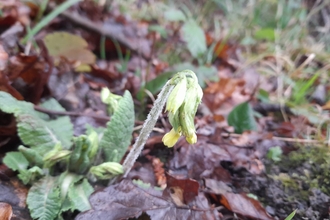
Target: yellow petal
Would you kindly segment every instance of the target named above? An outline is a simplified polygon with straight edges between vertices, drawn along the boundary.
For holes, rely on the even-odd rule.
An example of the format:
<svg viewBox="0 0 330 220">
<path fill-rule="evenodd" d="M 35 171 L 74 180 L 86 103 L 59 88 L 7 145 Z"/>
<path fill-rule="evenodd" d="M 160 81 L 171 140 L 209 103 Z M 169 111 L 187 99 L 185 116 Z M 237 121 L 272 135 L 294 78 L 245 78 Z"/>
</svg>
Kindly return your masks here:
<svg viewBox="0 0 330 220">
<path fill-rule="evenodd" d="M 162 140 L 165 146 L 166 145 L 168 147 L 173 147 L 178 140 L 181 135 L 173 129 L 171 131 L 167 133 L 163 136 Z"/>
<path fill-rule="evenodd" d="M 193 135 L 187 136 L 186 137 L 186 141 L 191 144 L 195 144 L 197 141 L 197 137 L 195 133 L 191 134 Z"/>
</svg>

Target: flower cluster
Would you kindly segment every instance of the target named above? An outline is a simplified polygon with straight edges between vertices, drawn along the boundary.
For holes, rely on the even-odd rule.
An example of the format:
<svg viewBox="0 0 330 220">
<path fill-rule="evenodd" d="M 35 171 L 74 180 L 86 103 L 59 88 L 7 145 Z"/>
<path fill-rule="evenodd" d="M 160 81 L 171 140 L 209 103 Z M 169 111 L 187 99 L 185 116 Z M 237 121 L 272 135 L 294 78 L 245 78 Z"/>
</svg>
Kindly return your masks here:
<svg viewBox="0 0 330 220">
<path fill-rule="evenodd" d="M 194 72 L 189 70 L 185 70 L 178 73 L 172 78 L 170 84 L 175 85 L 169 96 L 166 105 L 166 110 L 168 113 L 170 123 L 173 127 L 171 131 L 164 135 L 162 140 L 165 145 L 169 147 L 173 147 L 178 140 L 181 135 L 185 136 L 188 143 L 193 144 L 197 142 L 196 131 L 194 125 L 194 118 L 197 111 L 198 105 L 200 104 L 203 94 L 202 90 L 198 83 L 198 80 Z"/>
</svg>

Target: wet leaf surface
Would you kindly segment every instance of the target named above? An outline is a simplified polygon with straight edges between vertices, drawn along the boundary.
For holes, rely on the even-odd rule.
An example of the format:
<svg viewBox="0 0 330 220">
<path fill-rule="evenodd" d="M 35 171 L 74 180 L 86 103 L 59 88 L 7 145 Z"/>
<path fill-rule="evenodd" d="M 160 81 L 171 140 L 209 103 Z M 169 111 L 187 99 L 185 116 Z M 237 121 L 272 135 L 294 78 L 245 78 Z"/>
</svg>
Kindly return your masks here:
<svg viewBox="0 0 330 220">
<path fill-rule="evenodd" d="M 118 184 L 108 187 L 103 190 L 96 192 L 89 198 L 92 206 L 92 210 L 82 213 L 76 217 L 77 220 L 92 219 L 121 219 L 139 217 L 144 211 L 152 219 L 219 219 L 217 211 L 213 210 L 209 205 L 205 197 L 201 194 L 192 201 L 193 207 L 180 207 L 168 200 L 170 198 L 164 198 L 161 191 L 150 188 L 141 188 L 135 185 L 129 180 L 123 180 Z"/>
<path fill-rule="evenodd" d="M 0 216 L 4 216 L 2 215 L 8 216 L 12 210 L 13 217 L 10 219 L 15 220 L 20 220 L 27 219 L 25 220 L 31 219 L 29 213 L 29 212 L 26 206 L 26 198 L 28 190 L 28 188 L 21 183 L 21 182 L 16 179 L 11 179 L 11 181 L 4 181 L 0 180 L 0 199 L 1 203 L 0 204 L 5 204 L 4 206 L 0 205 Z M 3 211 L 3 208 L 5 208 L 5 211 Z"/>
</svg>

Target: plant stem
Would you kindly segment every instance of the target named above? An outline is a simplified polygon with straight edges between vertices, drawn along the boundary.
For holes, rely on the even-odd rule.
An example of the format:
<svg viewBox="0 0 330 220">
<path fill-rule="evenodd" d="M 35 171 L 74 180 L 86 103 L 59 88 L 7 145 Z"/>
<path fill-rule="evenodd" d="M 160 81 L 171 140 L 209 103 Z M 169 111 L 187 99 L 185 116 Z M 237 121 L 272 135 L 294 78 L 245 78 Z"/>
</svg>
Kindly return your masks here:
<svg viewBox="0 0 330 220">
<path fill-rule="evenodd" d="M 150 134 L 156 123 L 159 116 L 160 115 L 169 95 L 173 89 L 174 87 L 170 80 L 169 80 L 162 89 L 154 103 L 154 104 L 148 115 L 146 120 L 136 141 L 131 150 L 127 156 L 123 164 L 124 172 L 123 178 L 124 176 L 125 178 L 132 168 L 136 160 L 140 154 Z"/>
<path fill-rule="evenodd" d="M 27 41 L 31 40 L 34 36 L 36 34 L 51 21 L 55 18 L 60 14 L 66 10 L 71 6 L 82 0 L 69 0 L 64 2 L 56 8 L 39 22 L 23 39 L 21 42 L 23 44 L 27 43 Z"/>
</svg>

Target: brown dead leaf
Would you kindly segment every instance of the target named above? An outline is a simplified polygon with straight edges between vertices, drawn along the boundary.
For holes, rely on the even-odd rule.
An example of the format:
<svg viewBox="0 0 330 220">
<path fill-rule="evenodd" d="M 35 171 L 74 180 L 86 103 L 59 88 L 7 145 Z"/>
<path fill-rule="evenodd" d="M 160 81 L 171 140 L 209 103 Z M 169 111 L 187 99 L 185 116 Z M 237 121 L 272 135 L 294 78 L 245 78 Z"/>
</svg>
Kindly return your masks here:
<svg viewBox="0 0 330 220">
<path fill-rule="evenodd" d="M 25 203 L 28 191 L 28 188 L 21 183 L 21 182 L 16 179 L 11 179 L 11 181 L 1 181 L 0 179 L 0 200 L 1 202 L 9 204 L 12 208 L 13 215 L 15 216 L 15 219 L 26 220 L 32 219 L 31 218 L 28 211 Z M 1 210 L 0 212 L 0 217 L 1 215 Z"/>
<path fill-rule="evenodd" d="M 6 73 L 8 77 L 12 82 L 13 87 L 21 93 L 24 98 L 24 100 L 29 101 L 33 103 L 38 103 L 45 88 L 46 83 L 47 83 L 50 72 L 52 68 L 52 64 L 47 60 L 43 58 L 33 55 L 29 56 L 22 54 L 18 54 L 20 55 L 10 57 L 8 67 L 7 65 Z"/>
<path fill-rule="evenodd" d="M 87 49 L 88 43 L 84 39 L 79 36 L 71 34 L 67 32 L 55 32 L 45 36 L 44 41 L 46 48 L 48 49 L 49 55 L 55 57 L 55 64 L 57 65 L 62 57 L 71 62 L 74 61 L 78 62 L 78 66 L 82 64 L 95 64 L 96 57 L 91 51 Z"/>
<path fill-rule="evenodd" d="M 12 208 L 10 204 L 2 202 L 0 202 L 0 219 L 3 220 L 10 220 L 12 216 L 13 212 L 12 214 Z"/>
<path fill-rule="evenodd" d="M 162 192 L 151 188 L 141 188 L 130 181 L 131 180 L 124 179 L 119 183 L 108 187 L 103 190 L 93 193 L 90 198 L 92 209 L 88 211 L 79 214 L 76 218 L 78 220 L 88 220 L 92 219 L 96 220 L 107 219 L 118 219 L 137 218 L 144 212 L 149 216 L 151 220 L 168 219 L 198 219 L 205 220 L 220 219 L 216 210 L 211 208 L 207 200 L 203 194 L 199 194 L 193 203 L 193 207 L 182 208 L 178 207 L 173 203 L 167 200 L 167 198 L 162 197 Z"/>
<path fill-rule="evenodd" d="M 199 185 L 197 181 L 190 179 L 178 179 L 173 176 L 169 175 L 171 174 L 166 173 L 167 183 L 167 187 L 164 191 L 163 196 L 170 196 L 175 204 L 178 206 L 182 206 L 187 205 L 195 199 L 198 194 L 199 189 Z"/>
<path fill-rule="evenodd" d="M 198 136 L 198 142 L 193 145 L 187 144 L 182 138 L 175 146 L 175 152 L 174 156 L 170 162 L 170 170 L 185 170 L 188 177 L 193 179 L 200 180 L 201 178 L 210 176 L 216 168 L 220 166 L 220 161 L 232 161 L 231 156 L 225 149 L 223 143 L 216 145 L 208 142 L 209 137 L 202 136 Z"/>
<path fill-rule="evenodd" d="M 238 194 L 227 192 L 223 194 L 222 195 L 220 201 L 221 204 L 223 205 L 228 209 L 233 212 L 241 215 L 245 217 L 256 219 L 265 220 L 270 220 L 274 219 L 269 215 L 258 201 L 249 197 L 245 194 Z"/>
<path fill-rule="evenodd" d="M 223 78 L 222 79 L 218 81 L 220 82 L 213 83 L 208 86 L 204 91 L 203 101 L 208 107 L 211 111 L 213 111 L 221 106 L 225 101 L 231 97 L 235 90 L 242 90 L 242 86 L 244 85 L 244 80 L 239 79 Z"/>
<path fill-rule="evenodd" d="M 23 100 L 24 99 L 22 95 L 14 88 L 11 86 L 9 81 L 6 75 L 2 72 L 0 72 L 0 91 L 2 91 L 6 92 L 10 94 L 14 97 L 19 100 Z"/>
</svg>

